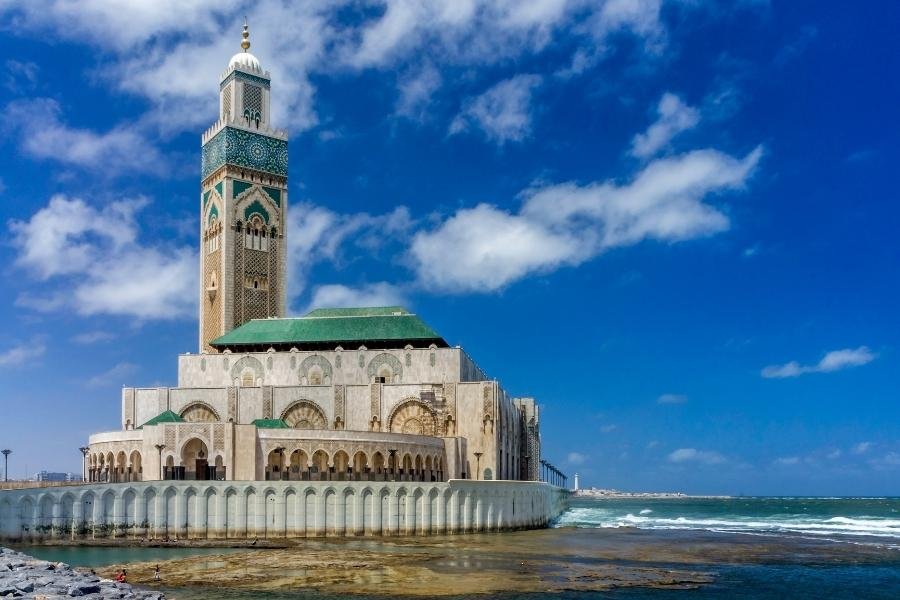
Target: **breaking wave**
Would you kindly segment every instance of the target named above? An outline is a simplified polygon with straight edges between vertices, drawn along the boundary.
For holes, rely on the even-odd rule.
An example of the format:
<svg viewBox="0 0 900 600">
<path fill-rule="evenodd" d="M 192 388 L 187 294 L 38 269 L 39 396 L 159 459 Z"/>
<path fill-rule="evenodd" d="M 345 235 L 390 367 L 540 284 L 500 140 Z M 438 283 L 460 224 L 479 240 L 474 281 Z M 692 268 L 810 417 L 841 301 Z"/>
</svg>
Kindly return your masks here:
<svg viewBox="0 0 900 600">
<path fill-rule="evenodd" d="M 649 509 L 626 510 L 599 507 L 573 507 L 561 515 L 556 526 L 561 527 L 602 528 L 621 528 L 701 530 L 736 533 L 787 533 L 820 536 L 862 536 L 900 540 L 900 518 L 868 516 L 835 516 L 800 514 L 750 515 L 732 514 L 718 514 L 714 517 L 681 514 L 673 507 L 665 511 Z"/>
</svg>

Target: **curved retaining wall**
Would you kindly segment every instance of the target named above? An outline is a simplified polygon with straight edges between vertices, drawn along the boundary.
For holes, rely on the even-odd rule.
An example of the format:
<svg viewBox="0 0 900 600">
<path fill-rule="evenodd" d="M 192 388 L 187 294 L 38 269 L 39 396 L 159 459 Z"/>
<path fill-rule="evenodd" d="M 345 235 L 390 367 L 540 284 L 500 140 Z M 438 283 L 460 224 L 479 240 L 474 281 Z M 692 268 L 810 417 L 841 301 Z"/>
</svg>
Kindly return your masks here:
<svg viewBox="0 0 900 600">
<path fill-rule="evenodd" d="M 0 491 L 0 540 L 29 541 L 105 538 L 227 539 L 381 535 L 423 535 L 546 527 L 565 508 L 566 490 L 540 482 L 453 480 L 433 483 L 390 482 L 190 481 L 163 481 L 140 483 L 98 484 L 73 487 Z"/>
</svg>

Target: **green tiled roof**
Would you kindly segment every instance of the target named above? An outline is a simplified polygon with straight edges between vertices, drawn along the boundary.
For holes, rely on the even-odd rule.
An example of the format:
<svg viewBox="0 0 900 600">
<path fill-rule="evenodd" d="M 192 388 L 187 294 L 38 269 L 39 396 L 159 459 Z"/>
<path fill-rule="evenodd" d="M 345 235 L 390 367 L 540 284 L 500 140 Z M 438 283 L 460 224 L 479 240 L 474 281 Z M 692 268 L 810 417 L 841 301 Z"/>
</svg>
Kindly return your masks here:
<svg viewBox="0 0 900 600">
<path fill-rule="evenodd" d="M 239 347 L 261 347 L 318 345 L 398 343 L 409 342 L 420 346 L 433 344 L 443 347 L 447 346 L 443 338 L 418 317 L 401 307 L 378 307 L 374 308 L 345 308 L 317 309 L 300 318 L 270 319 L 259 319 L 250 321 L 212 341 L 211 345 L 218 348 Z"/>
<path fill-rule="evenodd" d="M 139 429 L 149 425 L 156 425 L 162 423 L 177 423 L 184 422 L 184 419 L 176 413 L 170 410 L 167 410 L 151 419 L 139 427 Z"/>
<path fill-rule="evenodd" d="M 291 428 L 281 419 L 257 419 L 253 421 L 254 425 L 261 429 L 286 429 Z"/>
</svg>

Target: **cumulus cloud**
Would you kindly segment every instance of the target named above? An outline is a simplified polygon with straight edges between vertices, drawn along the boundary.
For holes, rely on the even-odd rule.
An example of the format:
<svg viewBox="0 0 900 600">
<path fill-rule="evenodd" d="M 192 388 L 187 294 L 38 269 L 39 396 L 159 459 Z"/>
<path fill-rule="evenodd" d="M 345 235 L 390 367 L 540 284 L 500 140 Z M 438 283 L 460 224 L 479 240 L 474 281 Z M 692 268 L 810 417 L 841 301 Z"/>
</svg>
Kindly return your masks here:
<svg viewBox="0 0 900 600">
<path fill-rule="evenodd" d="M 365 213 L 340 214 L 329 209 L 306 202 L 301 202 L 291 208 L 288 214 L 287 230 L 288 242 L 288 268 L 291 283 L 290 296 L 295 299 L 304 292 L 310 269 L 317 263 L 322 261 L 339 262 L 341 249 L 351 237 L 355 245 L 371 252 L 393 239 L 405 236 L 415 223 L 406 207 L 400 205 L 388 213 L 377 215 Z"/>
<path fill-rule="evenodd" d="M 481 131 L 487 139 L 500 145 L 510 142 L 519 142 L 530 136 L 532 123 L 531 102 L 533 91 L 542 81 L 538 75 L 518 75 L 498 83 L 480 95 L 466 100 L 460 113 L 455 117 L 450 126 L 449 133 L 454 134 L 474 128 Z"/>
<path fill-rule="evenodd" d="M 646 48 L 659 48 L 665 35 L 659 12 L 660 0 L 608 0 L 597 3 L 576 0 L 461 0 L 435 3 L 429 0 L 374 0 L 365 11 L 348 11 L 345 3 L 261 0 L 250 5 L 234 0 L 131 2 L 125 11 L 118 3 L 99 0 L 34 0 L 18 3 L 0 2 L 0 18 L 15 24 L 17 35 L 47 36 L 90 45 L 102 59 L 91 75 L 108 81 L 122 91 L 147 99 L 151 107 L 142 122 L 172 134 L 205 124 L 216 109 L 216 96 L 209 94 L 209 84 L 224 70 L 229 56 L 238 50 L 240 24 L 244 13 L 250 18 L 252 49 L 278 83 L 279 104 L 273 107 L 273 121 L 299 131 L 317 125 L 313 76 L 343 75 L 351 71 L 433 63 L 480 68 L 539 53 L 554 42 L 569 42 L 582 57 L 577 62 L 585 68 L 603 56 L 611 34 L 625 33 L 644 42 Z"/>
<path fill-rule="evenodd" d="M 816 365 L 801 365 L 798 361 L 793 361 L 779 365 L 770 365 L 762 369 L 761 374 L 763 378 L 788 378 L 810 373 L 827 373 L 864 365 L 876 359 L 877 355 L 864 345 L 854 349 L 843 349 L 828 352 Z"/>
<path fill-rule="evenodd" d="M 657 404 L 683 404 L 687 402 L 687 396 L 679 394 L 666 393 L 661 395 L 657 398 Z"/>
<path fill-rule="evenodd" d="M 378 282 L 357 287 L 352 287 L 340 284 L 319 285 L 314 289 L 308 310 L 324 307 L 358 307 L 391 306 L 405 304 L 406 298 L 401 288 L 386 282 Z"/>
<path fill-rule="evenodd" d="M 689 463 L 691 462 L 710 465 L 720 464 L 726 462 L 726 458 L 718 452 L 700 450 L 693 448 L 680 448 L 670 453 L 667 458 L 669 462 L 676 463 Z"/>
<path fill-rule="evenodd" d="M 59 289 L 44 296 L 20 295 L 18 303 L 39 310 L 54 310 L 70 307 L 83 315 L 104 314 L 130 316 L 142 319 L 161 319 L 185 317 L 193 314 L 196 298 L 197 257 L 193 248 L 172 246 L 158 247 L 140 244 L 138 236 L 137 214 L 148 204 L 145 198 L 128 199 L 109 203 L 102 208 L 95 208 L 78 198 L 56 195 L 27 221 L 12 221 L 13 243 L 18 252 L 14 263 L 30 276 L 42 282 L 60 281 Z"/>
<path fill-rule="evenodd" d="M 567 462 L 572 465 L 579 465 L 583 464 L 587 461 L 588 457 L 587 455 L 577 452 L 570 452 L 567 456 Z"/>
<path fill-rule="evenodd" d="M 92 170 L 105 175 L 113 175 L 125 172 L 132 173 L 160 173 L 167 166 L 167 161 L 148 139 L 132 125 L 120 125 L 102 133 L 69 126 L 61 120 L 61 107 L 57 101 L 48 97 L 14 101 L 7 105 L 4 111 L 6 124 L 19 138 L 19 146 L 24 153 L 34 158 L 55 160 L 63 164 Z"/>
<path fill-rule="evenodd" d="M 655 160 L 647 165 L 628 183 L 600 182 L 581 185 L 572 182 L 537 186 L 521 192 L 522 206 L 517 212 L 486 204 L 460 210 L 434 228 L 415 233 L 410 250 L 410 258 L 422 285 L 450 292 L 493 292 L 532 273 L 546 273 L 564 266 L 578 265 L 611 248 L 633 245 L 645 240 L 677 242 L 711 235 L 728 229 L 730 221 L 723 211 L 704 201 L 708 196 L 744 186 L 763 154 L 760 147 L 741 158 L 735 158 L 714 150 L 699 150 L 679 156 Z"/>
<path fill-rule="evenodd" d="M 0 352 L 0 367 L 19 366 L 44 355 L 46 351 L 46 346 L 42 341 L 35 339 L 30 342 L 17 345 Z"/>
<path fill-rule="evenodd" d="M 678 134 L 696 126 L 700 119 L 699 111 L 685 104 L 675 95 L 671 93 L 667 93 L 662 96 L 657 108 L 658 118 L 646 131 L 635 136 L 632 143 L 631 153 L 635 156 L 641 158 L 647 158 L 655 154 L 664 147 Z"/>
</svg>

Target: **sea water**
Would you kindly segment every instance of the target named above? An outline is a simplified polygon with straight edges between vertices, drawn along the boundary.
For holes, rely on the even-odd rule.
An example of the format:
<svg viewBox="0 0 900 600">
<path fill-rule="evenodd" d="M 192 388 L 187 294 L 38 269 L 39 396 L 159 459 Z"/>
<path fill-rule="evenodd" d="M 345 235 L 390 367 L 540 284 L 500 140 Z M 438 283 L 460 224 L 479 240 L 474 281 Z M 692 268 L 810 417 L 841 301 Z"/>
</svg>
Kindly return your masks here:
<svg viewBox="0 0 900 600">
<path fill-rule="evenodd" d="M 900 499 L 896 498 L 739 498 L 634 498 L 612 499 L 574 498 L 555 524 L 557 544 L 618 544 L 620 539 L 648 548 L 696 545 L 708 550 L 708 564 L 693 562 L 689 564 L 664 563 L 668 566 L 713 572 L 714 582 L 692 590 L 665 590 L 632 588 L 598 592 L 521 594 L 515 593 L 478 596 L 470 599 L 499 598 L 503 600 L 682 600 L 752 600 L 773 598 L 847 600 L 900 600 Z M 22 549 L 41 558 L 62 559 L 76 565 L 90 566 L 183 557 L 186 553 L 222 552 L 222 549 L 152 548 L 72 548 L 61 558 L 58 548 L 31 547 Z M 221 598 L 272 600 L 343 600 L 346 596 L 300 590 L 275 593 L 225 590 L 195 587 L 165 590 L 169 598 L 180 600 L 209 600 Z M 760 559 L 736 560 L 718 555 L 716 544 L 733 547 L 735 540 L 761 540 L 770 551 Z M 615 531 L 616 535 L 590 535 L 589 529 Z"/>
<path fill-rule="evenodd" d="M 888 548 L 900 549 L 900 498 L 815 498 L 793 497 L 663 498 L 617 498 L 603 499 L 579 497 L 570 501 L 570 508 L 557 520 L 556 527 L 603 528 L 620 528 L 627 527 L 651 530 L 699 530 L 728 533 L 798 536 L 812 536 L 843 542 L 880 544 Z"/>
</svg>

